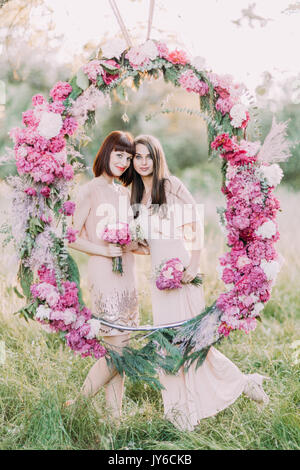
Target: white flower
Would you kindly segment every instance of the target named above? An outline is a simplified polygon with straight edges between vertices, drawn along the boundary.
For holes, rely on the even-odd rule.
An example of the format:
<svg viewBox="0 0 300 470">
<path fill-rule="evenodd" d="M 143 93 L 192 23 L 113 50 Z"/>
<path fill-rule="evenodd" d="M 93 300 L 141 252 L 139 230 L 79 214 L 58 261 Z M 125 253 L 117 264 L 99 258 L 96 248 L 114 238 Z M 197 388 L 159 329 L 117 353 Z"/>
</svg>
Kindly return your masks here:
<svg viewBox="0 0 300 470">
<path fill-rule="evenodd" d="M 257 229 L 255 233 L 263 238 L 270 238 L 274 235 L 275 235 L 277 230 L 276 225 L 271 219 L 263 224 Z"/>
<path fill-rule="evenodd" d="M 260 265 L 266 275 L 267 279 L 270 280 L 275 281 L 276 278 L 278 273 L 280 270 L 280 266 L 278 262 L 274 260 L 268 262 L 267 260 L 263 259 L 262 258 Z"/>
<path fill-rule="evenodd" d="M 37 129 L 38 133 L 43 137 L 47 139 L 50 139 L 58 135 L 62 127 L 63 123 L 61 115 L 57 113 L 49 112 L 43 112 L 41 116 L 41 119 Z"/>
<path fill-rule="evenodd" d="M 246 119 L 247 115 L 246 116 L 247 107 L 241 103 L 237 103 L 232 107 L 230 111 L 231 121 L 232 126 L 237 128 L 241 126 L 243 121 Z"/>
<path fill-rule="evenodd" d="M 50 308 L 45 306 L 46 305 L 41 305 L 37 308 L 35 318 L 39 320 L 45 320 L 45 319 L 49 320 L 50 318 L 51 309 Z"/>
<path fill-rule="evenodd" d="M 163 272 L 163 276 L 167 279 L 172 279 L 174 278 L 173 273 L 173 269 L 174 268 L 170 267 L 168 269 Z"/>
<path fill-rule="evenodd" d="M 90 325 L 90 329 L 89 333 L 85 336 L 87 339 L 91 339 L 95 338 L 98 334 L 100 330 L 101 323 L 96 319 L 91 319 L 87 321 L 87 325 L 88 323 Z"/>
<path fill-rule="evenodd" d="M 182 272 L 184 269 L 184 265 L 183 267 L 182 263 L 178 263 L 175 265 L 175 269 Z"/>
<path fill-rule="evenodd" d="M 110 59 L 115 58 L 119 59 L 122 53 L 126 48 L 126 44 L 124 40 L 120 39 L 113 39 L 107 43 L 102 46 L 101 47 L 103 57 Z"/>
<path fill-rule="evenodd" d="M 50 307 L 54 307 L 57 303 L 60 297 L 59 293 L 54 288 L 48 292 L 46 296 L 46 300 L 48 304 Z"/>
<path fill-rule="evenodd" d="M 142 45 L 140 49 L 145 56 L 151 60 L 154 60 L 158 55 L 158 50 L 155 44 L 152 40 L 148 40 Z"/>
<path fill-rule="evenodd" d="M 283 176 L 283 172 L 279 165 L 275 163 L 274 164 L 267 166 L 268 165 L 263 165 L 259 167 L 256 171 L 258 176 L 262 178 L 266 179 L 268 185 L 271 186 L 277 186 L 280 182 Z"/>
<path fill-rule="evenodd" d="M 251 313 L 252 313 L 253 316 L 257 316 L 262 309 L 263 311 L 264 305 L 264 304 L 260 302 L 259 302 L 255 304 L 253 309 Z"/>
<path fill-rule="evenodd" d="M 200 56 L 197 56 L 193 58 L 191 62 L 191 65 L 195 67 L 196 70 L 200 72 L 204 70 L 205 64 L 205 60 L 204 58 Z"/>
<path fill-rule="evenodd" d="M 70 308 L 68 308 L 64 310 L 62 314 L 63 320 L 66 326 L 76 321 L 77 316 L 74 309 Z"/>
</svg>

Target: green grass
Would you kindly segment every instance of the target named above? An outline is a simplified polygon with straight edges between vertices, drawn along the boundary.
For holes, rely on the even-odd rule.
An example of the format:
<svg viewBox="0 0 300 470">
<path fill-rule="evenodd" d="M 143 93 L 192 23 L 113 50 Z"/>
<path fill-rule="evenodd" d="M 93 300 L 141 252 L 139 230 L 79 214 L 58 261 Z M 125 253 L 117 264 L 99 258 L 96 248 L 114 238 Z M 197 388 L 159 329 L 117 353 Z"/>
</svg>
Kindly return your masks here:
<svg viewBox="0 0 300 470">
<path fill-rule="evenodd" d="M 295 216 L 298 210 L 297 195 L 282 193 L 280 197 L 284 209 L 280 217 L 282 236 L 277 248 L 286 259 L 271 297 L 263 313 L 263 320 L 254 332 L 246 335 L 242 332 L 235 332 L 217 348 L 230 359 L 245 373 L 257 372 L 271 376 L 271 380 L 263 385 L 270 398 L 270 403 L 263 408 L 242 395 L 229 407 L 215 416 L 203 419 L 193 432 L 181 432 L 163 418 L 163 408 L 160 393 L 141 383 L 134 387 L 127 379 L 123 407 L 123 416 L 118 425 L 106 414 L 104 395 L 101 390 L 93 400 L 80 399 L 74 407 L 63 408 L 64 400 L 75 397 L 94 359 L 76 357 L 68 348 L 64 348 L 56 336 L 48 334 L 36 322 L 27 323 L 11 314 L 23 304 L 9 289 L 11 282 L 2 274 L 0 286 L 0 341 L 4 341 L 6 356 L 0 365 L 0 449 L 150 449 L 157 450 L 174 449 L 300 449 L 300 410 L 299 365 L 292 345 L 299 337 L 299 315 L 300 297 L 298 283 L 300 268 L 300 250 L 298 246 L 300 225 Z M 217 258 L 224 249 L 224 242 L 217 228 L 213 213 L 208 210 L 206 214 L 207 223 L 216 229 L 207 231 L 206 248 L 203 257 L 203 270 L 207 274 L 205 287 L 206 303 L 210 304 L 222 287 L 215 274 L 215 264 L 210 261 Z M 149 322 L 151 305 L 147 280 L 149 272 L 149 260 L 141 257 L 137 261 L 142 321 Z M 4 270 L 7 265 L 7 253 L 2 253 Z M 80 258 L 81 268 L 85 272 L 85 259 Z"/>
</svg>

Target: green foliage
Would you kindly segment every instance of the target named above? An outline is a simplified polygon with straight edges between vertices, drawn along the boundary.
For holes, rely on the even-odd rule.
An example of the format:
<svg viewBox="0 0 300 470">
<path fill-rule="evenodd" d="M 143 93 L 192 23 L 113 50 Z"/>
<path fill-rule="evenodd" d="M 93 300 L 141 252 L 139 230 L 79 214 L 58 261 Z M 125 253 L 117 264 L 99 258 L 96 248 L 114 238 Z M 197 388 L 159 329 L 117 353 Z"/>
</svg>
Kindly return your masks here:
<svg viewBox="0 0 300 470">
<path fill-rule="evenodd" d="M 27 299 L 31 299 L 31 295 L 30 286 L 32 285 L 33 281 L 33 273 L 29 267 L 24 266 L 22 262 L 20 262 L 19 268 L 17 276 L 18 279 L 22 288 L 23 293 Z"/>
<path fill-rule="evenodd" d="M 78 296 L 79 302 L 81 306 L 84 306 L 84 303 L 82 295 L 82 291 L 80 285 L 80 273 L 76 262 L 72 256 L 68 252 L 67 255 L 67 260 L 66 260 L 68 268 L 67 271 L 67 279 L 71 282 L 76 282 L 78 290 Z"/>
</svg>

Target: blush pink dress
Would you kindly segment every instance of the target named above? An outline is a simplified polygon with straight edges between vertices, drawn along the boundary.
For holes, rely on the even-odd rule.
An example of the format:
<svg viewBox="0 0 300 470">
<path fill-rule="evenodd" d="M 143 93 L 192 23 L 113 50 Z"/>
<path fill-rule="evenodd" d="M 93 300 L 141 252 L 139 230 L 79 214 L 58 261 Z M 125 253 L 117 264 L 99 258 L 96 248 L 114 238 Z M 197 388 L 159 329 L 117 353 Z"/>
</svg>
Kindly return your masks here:
<svg viewBox="0 0 300 470">
<path fill-rule="evenodd" d="M 138 297 L 134 254 L 130 251 L 123 253 L 122 260 L 124 274 L 112 272 L 112 258 L 95 255 L 89 255 L 88 266 L 88 285 L 90 292 L 93 315 L 112 323 L 135 327 L 139 325 L 138 316 Z M 102 240 L 103 230 L 107 223 L 119 221 L 131 223 L 131 209 L 128 189 L 117 183 L 110 184 L 101 174 L 78 188 L 76 196 L 76 206 L 83 204 L 87 205 L 89 209 L 88 214 L 81 231 L 80 236 L 94 243 L 107 246 L 107 242 Z M 103 336 L 112 336 L 129 333 L 102 325 L 100 332 Z"/>
<path fill-rule="evenodd" d="M 196 371 L 195 362 L 185 374 L 182 367 L 177 375 L 171 375 L 160 372 L 159 379 L 165 388 L 162 392 L 165 417 L 181 430 L 192 430 L 201 419 L 214 415 L 234 402 L 243 391 L 247 380 L 246 376 L 227 358 L 215 348 L 211 347 L 203 364 Z M 177 177 L 170 176 L 166 186 L 167 205 L 169 207 L 175 204 L 186 208 L 183 220 L 177 222 L 175 217 L 164 215 L 160 218 L 150 213 L 151 199 L 142 207 L 138 219 L 146 235 L 150 250 L 152 270 L 153 274 L 157 267 L 165 260 L 176 257 L 180 258 L 185 267 L 189 264 L 190 253 L 186 247 L 184 232 L 179 230 L 178 223 L 186 224 L 200 220 L 200 215 L 193 198 L 187 189 Z M 159 290 L 155 284 L 155 276 L 152 276 L 151 283 L 153 322 L 155 326 L 187 319 L 197 316 L 205 307 L 203 287 L 197 287 L 186 283 L 181 289 L 167 290 Z M 170 218 L 166 224 L 164 217 Z M 178 234 L 182 233 L 182 238 Z"/>
</svg>

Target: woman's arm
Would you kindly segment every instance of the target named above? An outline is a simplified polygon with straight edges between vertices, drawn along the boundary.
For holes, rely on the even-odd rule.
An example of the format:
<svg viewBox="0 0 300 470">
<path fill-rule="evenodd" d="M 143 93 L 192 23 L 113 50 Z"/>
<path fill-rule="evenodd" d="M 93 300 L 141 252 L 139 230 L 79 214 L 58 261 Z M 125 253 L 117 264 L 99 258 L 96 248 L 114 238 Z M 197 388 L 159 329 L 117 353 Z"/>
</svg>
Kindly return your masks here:
<svg viewBox="0 0 300 470">
<path fill-rule="evenodd" d="M 76 241 L 68 244 L 70 248 L 92 255 L 97 255 L 109 257 L 116 257 L 122 255 L 122 249 L 112 244 L 107 244 L 107 246 L 99 245 L 77 235 Z M 80 235 L 90 210 L 90 202 L 88 188 L 85 184 L 80 190 L 80 194 L 76 197 L 76 205 L 74 214 L 72 218 L 72 228 L 78 231 L 77 233 Z"/>
</svg>

